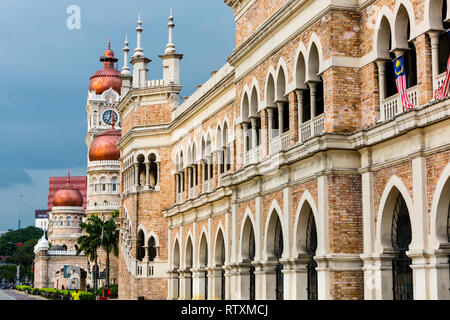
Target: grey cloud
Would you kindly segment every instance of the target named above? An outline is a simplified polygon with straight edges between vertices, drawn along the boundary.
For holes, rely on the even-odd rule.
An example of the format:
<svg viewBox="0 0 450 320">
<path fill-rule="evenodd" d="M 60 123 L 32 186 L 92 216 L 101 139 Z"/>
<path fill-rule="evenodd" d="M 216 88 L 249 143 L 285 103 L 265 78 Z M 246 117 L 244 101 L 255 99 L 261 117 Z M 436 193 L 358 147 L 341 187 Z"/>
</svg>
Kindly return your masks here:
<svg viewBox="0 0 450 320">
<path fill-rule="evenodd" d="M 17 185 L 28 185 L 32 184 L 32 180 L 30 176 L 25 170 L 13 168 L 0 167 L 0 188 L 8 188 Z"/>
</svg>

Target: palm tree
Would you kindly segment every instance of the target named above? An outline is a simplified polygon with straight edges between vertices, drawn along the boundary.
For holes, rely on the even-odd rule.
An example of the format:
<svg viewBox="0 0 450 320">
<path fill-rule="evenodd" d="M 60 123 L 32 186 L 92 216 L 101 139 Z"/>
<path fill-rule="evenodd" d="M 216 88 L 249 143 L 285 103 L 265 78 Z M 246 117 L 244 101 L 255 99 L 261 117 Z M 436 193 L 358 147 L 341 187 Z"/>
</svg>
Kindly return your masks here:
<svg viewBox="0 0 450 320">
<path fill-rule="evenodd" d="M 103 224 L 103 228 L 102 247 L 106 254 L 106 284 L 109 288 L 110 272 L 110 253 L 112 253 L 116 256 L 118 256 L 119 250 L 118 244 L 119 240 L 119 231 L 116 225 L 115 219 L 118 215 L 118 211 L 115 211 L 109 219 Z"/>
<path fill-rule="evenodd" d="M 96 279 L 97 271 L 97 267 L 98 249 L 102 246 L 102 241 L 101 237 L 102 233 L 103 221 L 96 216 L 91 216 L 87 219 L 87 223 L 80 223 L 80 227 L 85 233 L 85 235 L 80 236 L 77 241 L 79 245 L 76 254 L 79 255 L 83 250 L 90 261 L 94 261 L 94 291 L 97 292 L 97 283 Z"/>
</svg>

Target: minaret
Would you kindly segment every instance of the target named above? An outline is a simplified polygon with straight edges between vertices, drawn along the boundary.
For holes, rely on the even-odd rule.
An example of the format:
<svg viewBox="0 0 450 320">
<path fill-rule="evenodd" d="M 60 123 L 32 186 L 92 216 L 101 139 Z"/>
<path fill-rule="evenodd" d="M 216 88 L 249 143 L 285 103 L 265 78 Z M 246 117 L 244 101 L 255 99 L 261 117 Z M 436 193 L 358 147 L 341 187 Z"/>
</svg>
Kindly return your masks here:
<svg viewBox="0 0 450 320">
<path fill-rule="evenodd" d="M 130 50 L 128 46 L 128 38 L 126 35 L 126 39 L 125 39 L 123 51 L 124 55 L 124 64 L 120 75 L 121 81 L 122 79 L 121 97 L 124 97 L 128 92 L 130 90 L 132 78 L 128 64 L 128 53 Z"/>
<path fill-rule="evenodd" d="M 137 88 L 146 87 L 148 79 L 148 71 L 147 64 L 152 61 L 145 57 L 143 50 L 141 46 L 141 41 L 142 31 L 143 31 L 141 18 L 139 13 L 136 30 L 137 34 L 137 46 L 135 50 L 134 54 L 131 60 L 131 64 L 133 65 L 133 76 L 132 87 Z"/>
<path fill-rule="evenodd" d="M 163 66 L 163 78 L 165 84 L 169 84 L 180 85 L 180 60 L 182 59 L 183 55 L 176 52 L 175 46 L 173 42 L 173 30 L 175 25 L 174 22 L 174 18 L 172 14 L 172 10 L 171 8 L 170 13 L 168 26 L 169 30 L 169 37 L 164 54 L 159 56 L 162 60 Z"/>
</svg>

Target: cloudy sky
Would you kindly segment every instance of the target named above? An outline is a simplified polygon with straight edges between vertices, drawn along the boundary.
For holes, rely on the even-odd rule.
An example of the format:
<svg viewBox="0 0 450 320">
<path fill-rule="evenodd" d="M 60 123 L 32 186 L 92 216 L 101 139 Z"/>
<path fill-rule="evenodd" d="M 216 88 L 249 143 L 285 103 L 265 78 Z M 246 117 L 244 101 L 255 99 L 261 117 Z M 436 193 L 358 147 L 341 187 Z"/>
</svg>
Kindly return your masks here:
<svg viewBox="0 0 450 320">
<path fill-rule="evenodd" d="M 144 29 L 142 43 L 145 55 L 152 60 L 150 67 L 150 79 L 162 79 L 162 67 L 158 55 L 162 53 L 167 42 L 167 21 L 169 9 L 173 8 L 175 20 L 174 42 L 178 52 L 185 54 L 181 63 L 182 96 L 188 96 L 195 90 L 195 86 L 206 81 L 210 76 L 210 72 L 223 66 L 234 48 L 235 32 L 232 10 L 220 0 L 146 0 L 109 1 L 103 0 L 39 0 L 1 0 L 0 5 L 0 32 L 2 43 L 0 54 L 0 113 L 2 122 L 0 126 L 0 230 L 16 229 L 20 213 L 23 226 L 34 225 L 34 209 L 47 209 L 48 183 L 49 176 L 63 176 L 69 169 L 72 175 L 85 175 L 87 150 L 84 139 L 87 128 L 85 107 L 90 76 L 102 66 L 98 59 L 106 49 L 108 37 L 111 37 L 111 46 L 119 60 L 119 70 L 123 64 L 122 49 L 125 36 L 127 33 L 132 54 L 136 45 L 136 16 L 141 13 Z M 79 6 L 81 15 L 81 29 L 69 29 L 66 24 L 69 17 L 67 10 L 72 5 Z"/>
</svg>

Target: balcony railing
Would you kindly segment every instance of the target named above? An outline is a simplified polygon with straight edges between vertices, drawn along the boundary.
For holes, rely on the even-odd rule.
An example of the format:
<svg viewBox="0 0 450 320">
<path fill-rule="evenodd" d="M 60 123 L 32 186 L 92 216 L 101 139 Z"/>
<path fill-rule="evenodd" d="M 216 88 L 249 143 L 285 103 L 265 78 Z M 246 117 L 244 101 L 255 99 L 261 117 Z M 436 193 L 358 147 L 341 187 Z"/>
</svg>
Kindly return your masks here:
<svg viewBox="0 0 450 320">
<path fill-rule="evenodd" d="M 300 133 L 301 141 L 303 142 L 309 139 L 314 136 L 321 135 L 324 131 L 324 115 L 322 114 L 318 116 L 317 116 L 313 119 L 305 122 L 300 125 Z"/>
<path fill-rule="evenodd" d="M 165 275 L 167 267 L 166 268 L 167 263 L 162 261 L 152 261 L 146 262 L 140 261 L 131 256 L 131 255 L 126 247 L 122 246 L 122 250 L 125 263 L 128 270 L 134 277 L 139 278 L 146 278 L 155 276 L 160 277 Z"/>
<path fill-rule="evenodd" d="M 261 159 L 261 155 L 262 145 L 257 146 L 257 147 L 250 150 L 245 153 L 245 165 L 256 163 L 258 163 Z"/>
<path fill-rule="evenodd" d="M 280 149 L 280 137 L 279 136 L 271 138 L 270 143 L 270 154 L 273 155 L 279 153 Z"/>
<path fill-rule="evenodd" d="M 393 119 L 397 115 L 405 111 L 405 109 L 402 104 L 400 98 L 398 94 L 395 95 L 384 100 L 382 104 L 381 117 L 381 121 L 385 121 Z M 418 106 L 418 93 L 417 86 L 413 86 L 407 90 L 407 95 L 410 101 L 414 106 L 414 107 Z"/>
<path fill-rule="evenodd" d="M 280 139 L 281 145 L 281 150 L 287 150 L 289 146 L 290 134 L 289 130 L 288 132 L 285 133 L 281 135 Z"/>
<path fill-rule="evenodd" d="M 189 190 L 189 199 L 192 199 L 197 197 L 198 195 L 198 187 L 196 186 L 192 187 Z"/>
<path fill-rule="evenodd" d="M 443 83 L 445 79 L 446 72 L 440 74 L 436 77 L 435 82 L 436 85 L 435 86 L 436 89 L 440 87 Z"/>
<path fill-rule="evenodd" d="M 202 188 L 202 193 L 207 193 L 212 191 L 213 189 L 213 180 L 212 178 L 206 181 L 203 181 Z"/>
<path fill-rule="evenodd" d="M 178 204 L 184 202 L 184 192 L 181 192 L 177 194 L 176 197 L 176 203 Z"/>
</svg>

